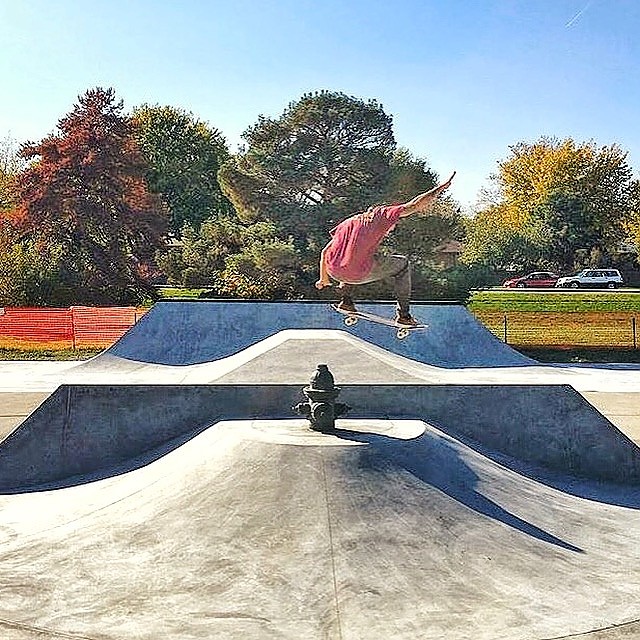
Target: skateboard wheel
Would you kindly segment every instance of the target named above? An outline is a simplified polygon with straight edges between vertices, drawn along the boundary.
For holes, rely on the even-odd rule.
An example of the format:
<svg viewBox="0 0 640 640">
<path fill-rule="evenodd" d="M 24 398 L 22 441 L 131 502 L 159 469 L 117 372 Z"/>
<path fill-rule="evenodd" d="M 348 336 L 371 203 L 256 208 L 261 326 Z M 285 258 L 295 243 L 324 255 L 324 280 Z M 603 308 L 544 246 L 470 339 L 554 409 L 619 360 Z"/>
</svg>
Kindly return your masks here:
<svg viewBox="0 0 640 640">
<path fill-rule="evenodd" d="M 397 338 L 402 340 L 403 339 L 404 339 L 408 336 L 410 331 L 408 329 L 402 328 L 397 330 Z"/>
<path fill-rule="evenodd" d="M 344 320 L 345 325 L 349 327 L 354 325 L 358 322 L 358 318 L 354 317 L 346 317 Z"/>
</svg>

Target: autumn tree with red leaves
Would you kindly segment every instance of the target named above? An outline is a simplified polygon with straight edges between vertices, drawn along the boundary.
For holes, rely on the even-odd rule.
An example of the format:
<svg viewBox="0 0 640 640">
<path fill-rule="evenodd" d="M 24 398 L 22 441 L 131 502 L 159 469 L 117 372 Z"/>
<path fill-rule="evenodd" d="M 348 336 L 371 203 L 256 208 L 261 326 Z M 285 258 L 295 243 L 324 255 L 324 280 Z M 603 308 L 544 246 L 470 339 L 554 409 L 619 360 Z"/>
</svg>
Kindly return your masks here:
<svg viewBox="0 0 640 640">
<path fill-rule="evenodd" d="M 50 135 L 37 144 L 26 143 L 20 153 L 30 164 L 17 180 L 18 204 L 11 216 L 20 233 L 20 241 L 34 245 L 57 266 L 58 281 L 48 297 L 49 304 L 129 304 L 139 302 L 153 294 L 148 278 L 154 271 L 154 254 L 162 245 L 167 226 L 167 215 L 158 196 L 148 190 L 144 177 L 146 167 L 135 141 L 130 122 L 122 113 L 123 101 L 117 101 L 113 89 L 94 88 L 80 96 L 73 110 L 58 122 L 58 133 Z"/>
</svg>

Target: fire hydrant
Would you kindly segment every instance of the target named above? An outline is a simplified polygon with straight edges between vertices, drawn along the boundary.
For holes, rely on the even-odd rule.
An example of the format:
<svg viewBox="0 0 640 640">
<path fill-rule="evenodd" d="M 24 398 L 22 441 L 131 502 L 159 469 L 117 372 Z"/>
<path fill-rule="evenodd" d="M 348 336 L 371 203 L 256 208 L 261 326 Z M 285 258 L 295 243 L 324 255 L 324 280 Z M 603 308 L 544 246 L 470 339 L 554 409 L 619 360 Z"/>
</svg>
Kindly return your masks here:
<svg viewBox="0 0 640 640">
<path fill-rule="evenodd" d="M 310 384 L 302 390 L 307 400 L 296 405 L 291 408 L 300 415 L 305 415 L 309 421 L 312 429 L 319 431 L 327 431 L 335 428 L 335 418 L 345 414 L 350 408 L 347 404 L 334 402 L 342 389 L 334 385 L 334 378 L 326 364 L 319 364 L 316 371 L 311 379 Z"/>
</svg>

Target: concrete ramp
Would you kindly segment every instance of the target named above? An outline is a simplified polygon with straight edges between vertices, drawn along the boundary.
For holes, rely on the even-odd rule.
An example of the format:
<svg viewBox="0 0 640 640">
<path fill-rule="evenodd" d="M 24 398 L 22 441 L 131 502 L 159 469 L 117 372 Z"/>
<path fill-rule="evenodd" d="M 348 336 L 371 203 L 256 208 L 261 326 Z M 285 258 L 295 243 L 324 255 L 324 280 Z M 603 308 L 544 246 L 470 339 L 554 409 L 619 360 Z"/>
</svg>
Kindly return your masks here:
<svg viewBox="0 0 640 640">
<path fill-rule="evenodd" d="M 578 498 L 515 473 L 425 422 L 393 420 L 349 420 L 334 436 L 310 432 L 300 420 L 219 423 L 164 457 L 140 469 L 102 481 L 61 490 L 0 497 L 0 636 L 5 640 L 155 639 L 366 640 L 537 640 L 572 637 L 598 629 L 622 634 L 594 638 L 636 637 L 640 588 L 640 524 L 637 501 L 633 508 Z"/>
<path fill-rule="evenodd" d="M 291 406 L 304 399 L 299 385 L 145 385 L 93 386 L 71 385 L 60 387 L 0 445 L 0 491 L 7 493 L 87 482 L 136 468 L 169 452 L 220 420 L 292 417 Z M 502 454 L 546 469 L 596 480 L 640 485 L 640 449 L 569 386 L 415 385 L 344 385 L 339 399 L 353 408 L 349 416 L 367 418 L 385 417 L 425 420 L 455 437 L 461 437 L 490 454 Z"/>
<path fill-rule="evenodd" d="M 107 353 L 73 370 L 81 384 L 62 385 L 0 444 L 0 638 L 8 640 L 148 640 L 167 639 L 349 640 L 542 640 L 585 637 L 600 640 L 640 637 L 640 517 L 640 450 L 569 385 L 526 382 L 537 369 L 486 331 L 460 306 L 416 305 L 415 315 L 432 326 L 400 343 L 388 328 L 360 322 L 348 335 L 340 317 L 324 303 L 160 303 Z M 331 434 L 314 433 L 290 408 L 303 398 L 301 380 L 307 381 L 316 363 L 335 355 L 342 400 L 353 408 Z M 390 316 L 393 305 L 370 305 L 369 310 Z M 574 370 L 554 379 L 581 379 Z"/>
<path fill-rule="evenodd" d="M 139 362 L 169 365 L 189 365 L 213 361 L 228 357 L 280 331 L 288 329 L 345 329 L 343 316 L 332 310 L 327 302 L 242 302 L 195 301 L 191 302 L 159 302 L 106 353 Z M 358 338 L 394 353 L 419 362 L 447 368 L 524 366 L 536 363 L 508 347 L 486 329 L 461 305 L 416 304 L 412 308 L 414 314 L 420 321 L 429 325 L 429 330 L 414 333 L 403 341 L 396 339 L 394 329 L 361 320 L 349 331 Z M 362 310 L 389 317 L 394 315 L 394 304 L 359 304 Z"/>
</svg>

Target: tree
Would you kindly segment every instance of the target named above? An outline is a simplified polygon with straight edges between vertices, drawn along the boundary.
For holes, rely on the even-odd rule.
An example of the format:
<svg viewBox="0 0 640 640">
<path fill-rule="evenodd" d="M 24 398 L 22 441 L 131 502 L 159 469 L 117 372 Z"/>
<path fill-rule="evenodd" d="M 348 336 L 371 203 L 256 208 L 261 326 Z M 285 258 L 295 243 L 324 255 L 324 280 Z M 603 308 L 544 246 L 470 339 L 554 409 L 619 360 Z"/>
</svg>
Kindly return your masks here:
<svg viewBox="0 0 640 640">
<path fill-rule="evenodd" d="M 159 198 L 149 193 L 144 178 L 145 166 L 133 136 L 129 120 L 122 115 L 123 102 L 117 102 L 113 89 L 95 88 L 80 96 L 73 110 L 59 121 L 57 134 L 50 135 L 37 144 L 29 143 L 23 146 L 21 155 L 32 163 L 17 177 L 18 203 L 13 216 L 20 228 L 20 241 L 34 243 L 52 260 L 58 260 L 60 279 L 55 297 L 57 303 L 118 304 L 138 302 L 152 293 L 148 278 L 154 269 L 154 252 L 162 246 L 166 225 L 166 216 Z"/>
<path fill-rule="evenodd" d="M 499 172 L 493 178 L 492 202 L 478 212 L 470 229 L 464 259 L 469 263 L 490 264 L 498 268 L 547 268 L 554 265 L 558 268 L 572 268 L 579 261 L 578 256 L 592 255 L 595 262 L 607 262 L 612 260 L 618 245 L 627 233 L 627 225 L 634 208 L 632 171 L 626 160 L 627 154 L 616 145 L 598 147 L 592 142 L 578 145 L 571 139 L 542 138 L 532 145 L 522 142 L 510 147 L 510 156 L 499 164 Z"/>
<path fill-rule="evenodd" d="M 18 148 L 15 140 L 8 135 L 2 140 L 0 140 L 0 212 L 7 211 L 16 205 L 16 187 L 15 180 L 20 171 L 24 166 L 24 160 L 20 157 Z"/>
<path fill-rule="evenodd" d="M 299 275 L 300 271 L 299 259 L 291 241 L 286 242 L 277 238 L 265 239 L 249 243 L 241 252 L 229 256 L 225 262 L 225 268 L 219 275 L 216 289 L 222 295 L 246 298 L 281 299 L 291 299 L 299 296 L 301 288 Z"/>
<path fill-rule="evenodd" d="M 635 246 L 636 260 L 640 260 L 640 180 L 635 180 L 633 183 L 631 193 L 631 198 L 633 203 L 632 212 L 626 224 L 626 230 L 631 241 Z"/>
<path fill-rule="evenodd" d="M 438 177 L 434 171 L 427 167 L 427 163 L 425 159 L 414 157 L 407 148 L 397 148 L 390 157 L 388 180 L 383 197 L 384 202 L 391 203 L 406 202 L 418 194 L 425 192 L 435 187 L 438 182 Z"/>
<path fill-rule="evenodd" d="M 273 223 L 261 222 L 245 224 L 231 218 L 207 219 L 198 230 L 187 225 L 183 228 L 180 245 L 171 249 L 160 258 L 160 264 L 171 281 L 186 286 L 203 286 L 212 288 L 212 295 L 219 296 L 266 298 L 293 298 L 301 289 L 301 264 L 291 241 L 284 241 L 277 238 Z"/>
<path fill-rule="evenodd" d="M 539 242 L 540 237 L 533 225 L 514 222 L 511 210 L 503 203 L 490 205 L 476 213 L 474 219 L 467 222 L 466 241 L 462 258 L 463 264 L 478 265 L 501 271 L 534 269 L 538 265 L 541 249 Z"/>
<path fill-rule="evenodd" d="M 464 233 L 458 206 L 450 197 L 436 202 L 427 212 L 414 214 L 402 221 L 381 247 L 409 256 L 415 268 L 429 263 L 432 250 L 446 239 L 460 239 Z M 418 194 L 432 189 L 438 182 L 438 175 L 427 167 L 424 159 L 416 158 L 406 149 L 400 149 L 393 153 L 390 163 L 390 177 L 386 189 L 384 201 L 388 203 L 406 202 Z"/>
<path fill-rule="evenodd" d="M 158 257 L 159 264 L 171 283 L 192 287 L 211 286 L 218 273 L 224 269 L 226 257 L 241 252 L 248 242 L 246 226 L 231 218 L 211 219 L 203 222 L 201 226 L 197 229 L 187 224 L 182 229 L 180 242 Z"/>
<path fill-rule="evenodd" d="M 260 117 L 257 123 L 243 134 L 247 147 L 222 167 L 219 176 L 223 191 L 233 203 L 240 218 L 248 226 L 258 221 L 273 222 L 274 240 L 280 247 L 293 247 L 299 267 L 293 269 L 288 248 L 285 252 L 288 268 L 297 272 L 296 295 L 317 295 L 312 285 L 316 281 L 319 252 L 328 240 L 330 229 L 343 219 L 374 204 L 405 201 L 436 185 L 437 177 L 422 159 L 413 157 L 407 149 L 396 150 L 391 118 L 376 101 L 365 101 L 339 93 L 325 91 L 307 95 L 290 104 L 279 119 Z M 392 241 L 394 250 L 406 252 L 414 258 L 417 284 L 421 269 L 432 268 L 427 256 L 433 247 L 461 230 L 455 202 L 440 205 L 447 215 L 415 216 L 398 227 Z M 263 264 L 256 254 L 252 255 L 253 265 Z M 251 252 L 248 246 L 243 252 L 245 256 Z"/>
<path fill-rule="evenodd" d="M 606 235 L 606 229 L 602 229 L 593 209 L 579 195 L 557 191 L 553 193 L 535 209 L 535 218 L 539 223 L 539 244 L 541 248 L 540 257 L 543 262 L 558 271 L 570 270 L 579 265 L 580 257 L 585 261 L 597 247 L 600 251 L 601 238 Z"/>
<path fill-rule="evenodd" d="M 169 210 L 169 230 L 177 235 L 185 224 L 197 229 L 204 219 L 230 215 L 234 209 L 221 190 L 217 176 L 220 166 L 230 158 L 226 142 L 219 131 L 198 120 L 194 115 L 177 108 L 144 105 L 134 110 L 132 117 L 137 142 L 149 167 L 146 174 L 148 185 L 153 192 L 161 194 Z"/>
<path fill-rule="evenodd" d="M 20 156 L 17 142 L 8 134 L 0 143 L 0 306 L 35 304 L 39 297 L 39 291 L 48 287 L 40 285 L 45 281 L 50 283 L 52 275 L 48 265 L 43 261 L 43 257 L 32 243 L 20 243 L 17 230 L 11 218 L 11 212 L 17 205 L 17 189 L 16 180 L 20 170 L 24 168 L 25 162 Z"/>
<path fill-rule="evenodd" d="M 9 220 L 0 218 L 0 306 L 42 306 L 56 302 L 54 293 L 60 289 L 58 285 L 61 261 L 53 248 L 45 252 L 37 241 L 20 239 L 18 233 Z"/>
<path fill-rule="evenodd" d="M 249 147 L 222 167 L 219 176 L 223 191 L 230 199 L 243 221 L 271 220 L 275 223 L 278 234 L 284 237 L 291 235 L 297 249 L 309 247 L 315 251 L 324 240 L 328 229 L 352 212 L 380 200 L 388 186 L 391 153 L 395 147 L 391 119 L 376 101 L 365 101 L 339 93 L 325 91 L 304 95 L 299 101 L 291 103 L 278 120 L 262 117 L 242 135 Z"/>
</svg>

